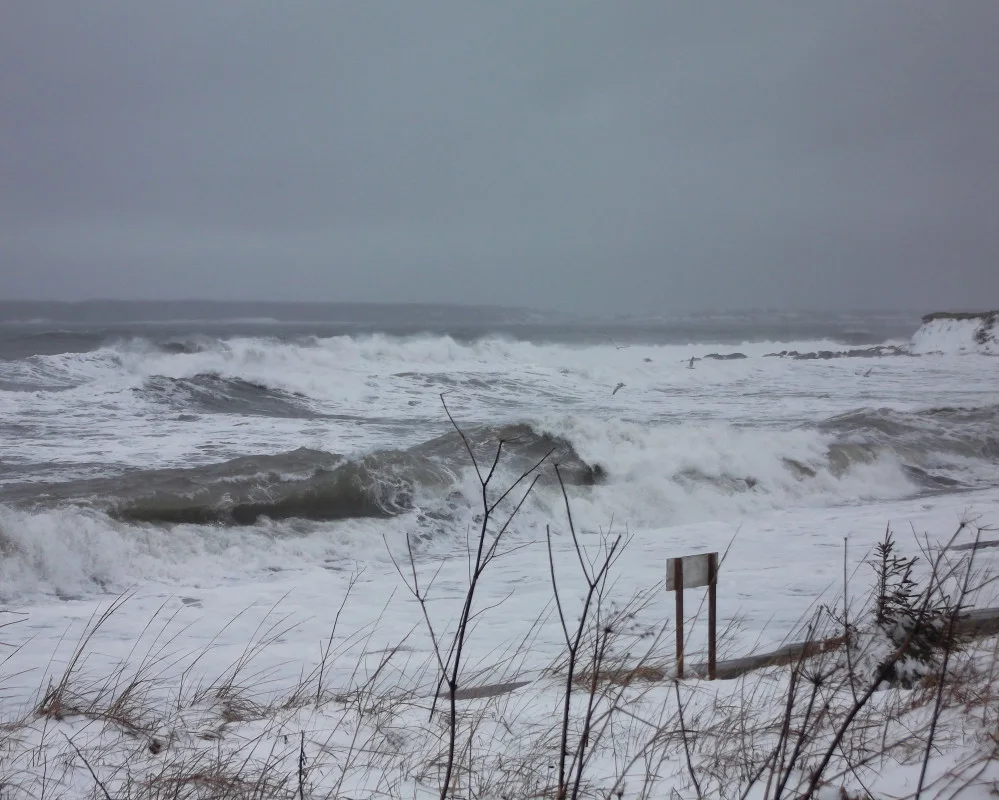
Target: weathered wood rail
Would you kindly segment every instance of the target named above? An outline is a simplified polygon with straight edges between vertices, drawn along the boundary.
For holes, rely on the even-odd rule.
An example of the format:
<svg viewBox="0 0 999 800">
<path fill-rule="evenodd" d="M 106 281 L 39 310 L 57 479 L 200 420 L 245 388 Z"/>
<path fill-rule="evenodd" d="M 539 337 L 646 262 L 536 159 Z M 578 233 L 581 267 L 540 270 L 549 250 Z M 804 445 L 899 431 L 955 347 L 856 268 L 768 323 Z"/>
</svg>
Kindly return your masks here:
<svg viewBox="0 0 999 800">
<path fill-rule="evenodd" d="M 772 651 L 716 662 L 716 675 L 719 680 L 732 679 L 759 669 L 790 664 L 802 657 L 806 658 L 835 650 L 843 645 L 844 637 L 835 637 L 816 641 L 789 643 Z M 999 606 L 977 609 L 970 609 L 957 619 L 957 634 L 963 637 L 978 638 L 999 635 Z M 503 695 L 532 684 L 534 680 L 514 680 L 501 683 L 488 684 L 457 690 L 456 699 L 463 700 L 483 699 Z M 637 670 L 617 669 L 608 672 L 603 678 L 616 683 L 663 680 L 673 676 L 670 671 L 644 665 Z M 691 677 L 704 678 L 707 674 L 707 663 L 690 664 L 684 669 Z"/>
</svg>

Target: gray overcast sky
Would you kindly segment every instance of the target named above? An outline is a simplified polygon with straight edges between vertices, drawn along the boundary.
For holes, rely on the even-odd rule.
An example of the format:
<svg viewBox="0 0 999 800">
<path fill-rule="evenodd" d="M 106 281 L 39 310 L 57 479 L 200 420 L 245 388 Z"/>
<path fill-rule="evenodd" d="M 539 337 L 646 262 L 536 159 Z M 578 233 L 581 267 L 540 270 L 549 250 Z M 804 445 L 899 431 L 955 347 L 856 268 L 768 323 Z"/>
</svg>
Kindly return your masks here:
<svg viewBox="0 0 999 800">
<path fill-rule="evenodd" d="M 0 297 L 52 299 L 99 297 L 478 302 L 593 310 L 779 307 L 919 308 L 999 306 L 999 2 L 995 0 L 837 0 L 833 2 L 582 2 L 578 0 L 274 2 L 270 0 L 28 0 L 5 3 L 0 14 Z"/>
</svg>

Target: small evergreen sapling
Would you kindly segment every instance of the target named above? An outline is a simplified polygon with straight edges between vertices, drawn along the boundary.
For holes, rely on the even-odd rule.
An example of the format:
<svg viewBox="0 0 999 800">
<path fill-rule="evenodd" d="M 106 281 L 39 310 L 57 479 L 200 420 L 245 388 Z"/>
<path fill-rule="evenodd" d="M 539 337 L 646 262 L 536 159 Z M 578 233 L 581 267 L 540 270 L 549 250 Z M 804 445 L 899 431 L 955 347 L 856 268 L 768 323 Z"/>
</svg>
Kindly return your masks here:
<svg viewBox="0 0 999 800">
<path fill-rule="evenodd" d="M 882 540 L 875 547 L 874 555 L 868 562 L 875 575 L 873 606 L 857 627 L 851 626 L 847 634 L 848 644 L 853 650 L 852 663 L 858 677 L 869 680 L 882 673 L 885 685 L 910 688 L 936 668 L 939 656 L 947 645 L 945 621 L 949 612 L 949 598 L 941 592 L 932 575 L 928 586 L 921 588 L 913 573 L 919 556 L 906 557 L 898 554 L 892 532 L 888 527 Z"/>
</svg>

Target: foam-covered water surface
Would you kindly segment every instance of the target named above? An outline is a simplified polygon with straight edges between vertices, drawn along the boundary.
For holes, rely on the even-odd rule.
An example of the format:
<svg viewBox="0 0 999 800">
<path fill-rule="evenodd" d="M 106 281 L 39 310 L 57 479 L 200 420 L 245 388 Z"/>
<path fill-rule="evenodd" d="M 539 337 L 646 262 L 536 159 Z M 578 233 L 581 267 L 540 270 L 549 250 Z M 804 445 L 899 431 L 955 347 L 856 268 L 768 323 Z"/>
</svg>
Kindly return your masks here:
<svg viewBox="0 0 999 800">
<path fill-rule="evenodd" d="M 440 397 L 468 435 L 481 469 L 488 469 L 497 441 L 504 442 L 495 485 L 509 481 L 553 450 L 521 515 L 520 535 L 536 535 L 561 501 L 552 465 L 558 462 L 581 525 L 652 528 L 710 520 L 732 522 L 780 509 L 825 508 L 987 488 L 999 482 L 999 362 L 983 353 L 925 347 L 934 334 L 923 326 L 912 345 L 895 335 L 880 341 L 870 331 L 897 332 L 861 318 L 798 328 L 825 338 L 775 340 L 773 322 L 760 317 L 756 335 L 737 342 L 703 325 L 668 329 L 642 322 L 611 338 L 584 325 L 541 336 L 536 329 L 490 327 L 462 335 L 431 329 L 398 334 L 361 329 L 346 332 L 277 324 L 189 325 L 181 329 L 17 333 L 7 329 L 0 369 L 0 549 L 4 597 L 101 592 L 177 569 L 213 572 L 212 559 L 225 552 L 229 573 L 250 579 L 260 568 L 259 553 L 286 566 L 306 560 L 368 557 L 372 547 L 414 532 L 444 551 L 461 543 L 480 494 L 465 445 L 453 430 Z M 732 318 L 733 330 L 754 332 L 745 318 Z"/>
</svg>

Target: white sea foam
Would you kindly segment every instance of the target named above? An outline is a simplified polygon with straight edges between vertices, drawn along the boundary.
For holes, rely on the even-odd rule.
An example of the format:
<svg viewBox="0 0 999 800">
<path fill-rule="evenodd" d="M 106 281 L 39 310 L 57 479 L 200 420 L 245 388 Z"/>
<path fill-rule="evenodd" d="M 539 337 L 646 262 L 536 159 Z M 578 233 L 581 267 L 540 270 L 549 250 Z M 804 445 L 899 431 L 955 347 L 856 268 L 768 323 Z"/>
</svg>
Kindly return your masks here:
<svg viewBox="0 0 999 800">
<path fill-rule="evenodd" d="M 721 424 L 653 427 L 637 423 L 552 416 L 546 428 L 573 441 L 584 460 L 602 465 L 611 477 L 607 484 L 573 494 L 579 517 L 592 526 L 606 525 L 611 517 L 623 524 L 645 527 L 702 520 L 740 518 L 774 509 L 816 505 L 821 506 L 898 498 L 912 494 L 915 488 L 897 459 L 887 454 L 837 470 L 829 463 L 828 450 L 832 438 L 810 429 L 779 431 L 734 427 Z"/>
<path fill-rule="evenodd" d="M 835 506 L 900 498 L 919 490 L 904 460 L 891 451 L 891 435 L 878 453 L 834 465 L 828 455 L 839 434 L 815 429 L 820 421 L 861 407 L 906 412 L 941 406 L 979 407 L 999 403 L 999 362 L 989 357 L 844 359 L 806 362 L 763 357 L 772 351 L 840 349 L 832 342 L 755 343 L 738 346 L 560 345 L 492 338 L 466 343 L 444 336 L 393 337 L 375 335 L 291 341 L 257 337 L 199 341 L 199 352 L 166 352 L 142 340 L 123 342 L 86 353 L 40 356 L 0 365 L 60 391 L 0 391 L 0 419 L 24 433 L 0 438 L 0 480 L 72 480 L 83 474 L 216 463 L 236 456 L 286 452 L 301 447 L 350 454 L 414 446 L 450 429 L 438 395 L 442 392 L 461 425 L 525 423 L 567 439 L 586 462 L 603 467 L 607 480 L 597 487 L 571 490 L 580 521 L 591 529 L 613 522 L 636 530 L 709 519 L 737 521 L 777 509 Z M 416 511 L 391 520 L 364 520 L 330 523 L 269 523 L 239 528 L 130 526 L 96 512 L 61 508 L 2 510 L 4 587 L 7 595 L 74 594 L 146 580 L 245 578 L 274 567 L 290 568 L 330 557 L 378 558 L 382 536 L 429 530 L 417 518 L 442 500 L 428 497 Z M 219 376 L 219 403 L 228 378 L 294 393 L 318 418 L 248 416 L 238 413 L 182 412 L 183 393 L 148 391 L 154 378 L 189 379 L 210 373 Z M 996 464 L 960 454 L 937 461 L 968 486 L 996 481 Z M 557 494 L 544 488 L 524 517 L 526 536 L 559 511 Z M 467 518 L 438 523 L 431 538 L 444 550 L 463 540 Z M 687 362 L 688 357 L 737 351 L 750 356 L 744 360 Z M 466 470 L 461 491 L 471 504 L 476 488 Z"/>
<path fill-rule="evenodd" d="M 385 560 L 383 533 L 398 543 L 403 541 L 403 521 L 348 520 L 333 526 L 297 521 L 278 523 L 265 520 L 254 526 L 236 528 L 190 525 L 161 526 L 124 524 L 96 511 L 71 508 L 25 511 L 0 506 L 0 599 L 8 602 L 51 595 L 63 598 L 83 597 L 106 591 L 117 592 L 148 582 L 194 588 L 256 579 L 274 572 L 330 563 L 343 564 L 353 559 Z"/>
<path fill-rule="evenodd" d="M 444 554 L 460 547 L 477 506 L 479 490 L 471 468 L 460 470 L 459 488 L 464 499 L 440 517 L 447 489 L 417 491 L 414 510 L 392 519 L 359 519 L 324 522 L 266 521 L 243 527 L 131 525 L 116 521 L 98 511 L 67 507 L 29 511 L 0 508 L 0 585 L 6 598 L 52 593 L 66 597 L 85 594 L 103 587 L 117 591 L 132 583 L 153 580 L 203 583 L 226 579 L 249 579 L 267 570 L 304 568 L 327 559 L 335 561 L 384 557 L 383 536 L 397 543 L 408 533 L 429 536 L 429 548 Z M 590 531 L 615 523 L 635 530 L 715 519 L 743 520 L 772 510 L 809 506 L 830 506 L 905 497 L 916 491 L 897 459 L 885 456 L 834 471 L 827 456 L 830 437 L 815 430 L 768 431 L 719 425 L 662 426 L 552 414 L 536 427 L 571 441 L 585 461 L 602 466 L 608 477 L 597 487 L 569 487 L 578 525 Z M 515 537 L 537 538 L 550 520 L 561 527 L 561 496 L 554 486 L 539 486 L 521 514 Z M 502 490 L 516 475 L 502 464 L 493 485 Z"/>
<path fill-rule="evenodd" d="M 773 432 L 716 425 L 651 427 L 637 423 L 551 415 L 537 426 L 573 442 L 584 460 L 604 467 L 607 482 L 594 487 L 569 488 L 579 525 L 590 530 L 613 522 L 640 529 L 712 519 L 741 519 L 775 509 L 903 497 L 915 491 L 897 461 L 887 458 L 853 465 L 838 475 L 831 471 L 826 453 L 829 437 L 812 430 Z M 325 559 L 376 558 L 384 555 L 382 536 L 401 542 L 405 533 L 426 533 L 436 551 L 447 552 L 459 546 L 476 507 L 478 491 L 471 469 L 464 468 L 459 486 L 465 499 L 446 517 L 420 521 L 424 509 L 437 514 L 446 500 L 442 490 L 417 493 L 416 510 L 391 520 L 365 519 L 328 522 L 266 521 L 244 527 L 131 525 L 116 521 L 98 511 L 66 507 L 31 511 L 0 508 L 0 584 L 5 598 L 52 593 L 63 596 L 82 595 L 103 587 L 120 590 L 133 582 L 151 580 L 209 582 L 223 578 L 249 578 L 267 569 L 301 568 Z M 561 499 L 554 487 L 538 487 L 520 516 L 520 536 L 537 536 L 549 520 L 560 516 Z M 502 466 L 494 485 L 501 488 L 515 476 Z M 787 463 L 790 459 L 815 473 L 805 476 Z"/>
</svg>

